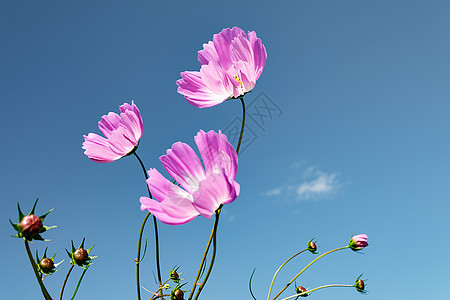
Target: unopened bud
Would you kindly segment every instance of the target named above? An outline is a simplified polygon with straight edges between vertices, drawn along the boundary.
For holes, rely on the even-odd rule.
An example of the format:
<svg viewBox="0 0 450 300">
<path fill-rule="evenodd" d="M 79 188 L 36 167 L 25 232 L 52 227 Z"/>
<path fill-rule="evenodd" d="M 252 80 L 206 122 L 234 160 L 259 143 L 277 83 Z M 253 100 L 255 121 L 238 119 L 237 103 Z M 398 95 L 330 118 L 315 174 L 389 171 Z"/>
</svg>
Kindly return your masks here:
<svg viewBox="0 0 450 300">
<path fill-rule="evenodd" d="M 175 291 L 173 295 L 174 295 L 174 296 L 173 300 L 184 300 L 184 292 L 180 289 L 179 289 Z"/>
<path fill-rule="evenodd" d="M 43 258 L 39 263 L 39 265 L 43 273 L 50 273 L 50 271 L 52 271 L 54 267 L 54 263 L 52 259 L 48 258 Z"/>
<path fill-rule="evenodd" d="M 365 289 L 365 284 L 363 280 L 361 279 L 359 279 L 355 284 L 356 289 L 360 292 L 363 292 Z"/>
<path fill-rule="evenodd" d="M 89 258 L 88 252 L 84 249 L 83 248 L 79 248 L 73 253 L 73 257 L 76 263 L 78 264 L 82 264 L 86 263 L 86 262 Z"/>
<path fill-rule="evenodd" d="M 304 292 L 308 291 L 306 290 L 307 289 L 302 286 L 298 286 L 296 289 L 297 294 L 306 293 L 302 295 L 299 296 L 302 297 L 306 297 L 310 294 Z"/>
<path fill-rule="evenodd" d="M 170 279 L 175 280 L 173 281 L 179 280 L 179 274 L 174 270 L 172 271 L 171 271 L 170 275 Z"/>
<path fill-rule="evenodd" d="M 25 216 L 24 216 L 22 220 L 19 225 L 20 227 L 21 233 L 26 237 L 31 237 L 35 236 L 40 233 L 43 227 L 41 220 L 41 219 L 33 214 Z"/>
<path fill-rule="evenodd" d="M 357 251 L 358 251 L 368 246 L 367 237 L 367 235 L 365 234 L 360 234 L 352 237 L 349 242 L 349 246 L 352 250 Z"/>
<path fill-rule="evenodd" d="M 313 240 L 312 240 L 308 242 L 308 250 L 313 253 L 315 253 L 317 250 L 317 246 Z"/>
</svg>

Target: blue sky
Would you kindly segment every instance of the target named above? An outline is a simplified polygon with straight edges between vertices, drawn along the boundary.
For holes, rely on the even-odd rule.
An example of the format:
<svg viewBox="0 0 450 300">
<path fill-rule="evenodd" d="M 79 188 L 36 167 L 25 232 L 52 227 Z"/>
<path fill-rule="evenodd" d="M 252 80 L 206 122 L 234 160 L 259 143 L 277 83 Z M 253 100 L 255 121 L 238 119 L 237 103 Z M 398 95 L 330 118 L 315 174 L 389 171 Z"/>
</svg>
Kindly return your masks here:
<svg viewBox="0 0 450 300">
<path fill-rule="evenodd" d="M 266 67 L 253 92 L 245 98 L 246 103 L 266 115 L 262 120 L 250 108 L 246 134 L 250 141 L 240 157 L 237 180 L 241 185 L 241 194 L 234 203 L 225 206 L 218 229 L 219 249 L 213 273 L 202 295 L 203 299 L 251 299 L 247 287 L 250 274 L 256 266 L 253 288 L 258 300 L 265 299 L 273 273 L 286 258 L 305 247 L 307 241 L 316 237 L 320 253 L 346 244 L 351 234 L 368 233 L 370 246 L 361 255 L 347 250 L 325 257 L 306 272 L 297 282 L 311 288 L 328 283 L 351 283 L 363 272 L 369 293 L 364 297 L 352 289 L 323 290 L 310 295 L 316 299 L 423 299 L 445 299 L 449 265 L 448 248 L 450 177 L 449 103 L 450 87 L 450 3 L 446 1 L 373 1 L 230 1 L 213 3 L 209 1 L 164 2 L 138 1 L 95 1 L 83 2 L 39 1 L 2 1 L 0 5 L 0 100 L 5 109 L 0 124 L 3 129 L 0 182 L 1 216 L 2 298 L 9 299 L 40 298 L 21 240 L 8 237 L 14 233 L 7 218 L 16 219 L 16 202 L 28 211 L 39 196 L 38 213 L 55 208 L 45 221 L 60 228 L 44 233 L 49 243 L 35 242 L 31 249 L 58 251 L 57 261 L 66 257 L 64 249 L 86 237 L 87 246 L 95 244 L 96 263 L 88 272 L 76 299 L 131 299 L 135 298 L 134 264 L 139 226 L 145 214 L 139 210 L 139 197 L 147 193 L 140 167 L 132 156 L 103 166 L 90 161 L 82 151 L 83 134 L 98 132 L 97 123 L 101 116 L 134 99 L 144 117 L 144 134 L 138 151 L 147 166 L 163 170 L 158 158 L 175 142 L 182 141 L 194 146 L 193 136 L 200 130 L 228 129 L 241 114 L 240 103 L 231 101 L 209 109 L 194 108 L 175 90 L 180 71 L 198 70 L 197 52 L 214 34 L 232 25 L 257 32 L 269 52 Z M 201 258 L 213 221 L 198 217 L 188 224 L 179 226 L 160 225 L 162 267 L 165 274 L 177 264 L 190 286 Z M 142 265 L 142 285 L 153 290 L 154 253 L 152 227 L 146 229 L 150 249 Z M 274 288 L 278 290 L 314 257 L 307 253 L 282 270 Z M 62 270 L 44 280 L 55 298 L 68 268 L 67 257 Z M 79 269 L 67 286 L 66 297 L 72 292 Z M 270 116 L 261 103 L 275 107 Z"/>
</svg>

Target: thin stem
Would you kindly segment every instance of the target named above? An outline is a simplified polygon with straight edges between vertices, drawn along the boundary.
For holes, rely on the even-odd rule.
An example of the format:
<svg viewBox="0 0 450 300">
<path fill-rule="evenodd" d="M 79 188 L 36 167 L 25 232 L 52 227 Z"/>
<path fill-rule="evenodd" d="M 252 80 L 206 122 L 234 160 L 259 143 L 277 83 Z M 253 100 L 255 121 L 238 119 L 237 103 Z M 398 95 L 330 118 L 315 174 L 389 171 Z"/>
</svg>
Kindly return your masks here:
<svg viewBox="0 0 450 300">
<path fill-rule="evenodd" d="M 240 136 L 238 142 L 238 144 L 236 149 L 236 153 L 239 154 L 239 152 L 243 136 L 243 134 L 245 126 L 245 118 L 246 114 L 245 109 L 245 104 L 242 96 L 240 99 L 241 101 L 243 113 L 241 129 Z"/>
<path fill-rule="evenodd" d="M 292 256 L 287 260 L 278 268 L 273 277 L 269 290 L 267 298 L 267 300 L 271 299 L 270 298 L 271 290 L 272 290 L 275 279 L 278 273 L 282 268 L 285 265 L 291 260 L 300 254 L 309 249 L 307 248 L 297 253 Z"/>
<path fill-rule="evenodd" d="M 301 296 L 307 294 L 311 293 L 311 292 L 326 288 L 333 287 L 354 287 L 354 285 L 336 284 L 328 284 L 330 285 L 325 285 L 309 290 L 305 292 L 290 296 L 286 298 L 280 299 L 282 300 L 286 300 Z"/>
<path fill-rule="evenodd" d="M 27 254 L 31 264 L 36 278 L 39 284 L 44 297 L 47 300 L 52 300 L 52 298 L 45 287 L 45 286 L 37 269 L 36 263 L 35 262 L 32 256 L 28 243 L 28 241 L 24 240 L 24 242 Z"/>
<path fill-rule="evenodd" d="M 163 298 L 162 297 L 166 296 L 167 297 L 172 295 L 169 294 L 163 294 L 159 295 L 153 299 Z"/>
<path fill-rule="evenodd" d="M 217 249 L 216 240 L 218 223 L 220 215 L 220 210 L 219 208 L 216 212 L 216 217 L 213 232 L 214 230 L 213 241 L 213 250 L 209 267 L 204 279 L 194 299 L 195 300 L 197 300 L 209 277 L 210 273 L 211 273 L 215 258 L 216 254 L 216 247 Z"/>
<path fill-rule="evenodd" d="M 89 264 L 83 271 L 77 284 L 73 294 L 71 298 L 71 300 L 73 300 L 75 297 L 80 285 L 83 278 L 89 267 Z"/>
<path fill-rule="evenodd" d="M 75 265 L 72 265 L 69 270 L 66 276 L 61 289 L 60 293 L 59 300 L 62 300 L 64 289 L 70 274 L 73 269 Z"/>
<path fill-rule="evenodd" d="M 288 287 L 293 283 L 296 278 L 297 278 L 307 269 L 315 262 L 324 256 L 331 253 L 341 250 L 349 248 L 349 246 L 344 246 L 346 247 L 342 247 L 331 250 L 322 254 L 312 261 L 304 268 L 287 284 L 272 300 L 274 300 Z"/>
<path fill-rule="evenodd" d="M 150 299 L 150 300 L 155 299 L 156 299 L 161 296 L 156 294 L 159 292 L 160 292 L 167 283 L 168 282 L 170 281 L 170 278 L 168 279 L 163 283 L 162 284 L 159 288 Z M 150 290 L 149 292 L 151 292 Z M 154 298 L 155 297 L 157 298 Z"/>
<path fill-rule="evenodd" d="M 216 213 L 216 217 L 215 222 L 208 241 L 206 248 L 199 267 L 197 275 L 190 293 L 188 300 L 191 300 L 193 296 L 195 290 L 204 264 L 212 241 L 215 235 L 215 232 L 217 228 L 218 219 L 218 215 L 220 215 L 220 207 Z"/>
<path fill-rule="evenodd" d="M 136 260 L 136 274 L 137 294 L 138 300 L 141 300 L 140 289 L 140 270 L 139 266 L 140 262 L 140 257 L 142 238 L 143 233 L 145 225 L 148 219 L 151 214 L 152 213 L 148 212 L 142 223 L 138 240 L 138 248 Z M 162 281 L 161 276 L 160 264 L 159 243 L 159 237 L 157 223 L 155 216 L 152 216 L 153 220 L 155 236 L 155 251 L 156 261 L 158 280 L 160 286 Z M 149 178 L 145 166 L 140 158 L 136 152 L 134 152 L 135 157 L 137 158 L 145 176 L 146 180 Z M 148 184 L 147 187 L 148 193 L 150 198 L 152 198 L 152 195 L 149 189 Z"/>
<path fill-rule="evenodd" d="M 215 237 L 219 218 L 220 214 L 221 208 L 219 208 L 216 213 L 216 217 L 213 229 L 210 236 L 201 262 L 199 267 L 198 272 L 189 296 L 188 300 L 191 300 L 195 291 L 197 285 L 196 285 L 198 281 L 210 247 L 212 239 L 214 242 L 214 246 L 212 259 L 209 266 L 207 274 L 204 281 L 196 295 L 195 299 L 197 299 L 207 280 L 212 269 L 216 253 L 216 246 L 215 248 L 216 242 Z M 236 149 L 236 153 L 239 154 L 240 147 L 242 142 L 243 134 L 245 126 L 245 119 L 246 115 L 245 108 L 245 104 L 242 96 L 240 99 L 243 113 L 241 129 L 239 138 L 238 143 Z"/>
</svg>

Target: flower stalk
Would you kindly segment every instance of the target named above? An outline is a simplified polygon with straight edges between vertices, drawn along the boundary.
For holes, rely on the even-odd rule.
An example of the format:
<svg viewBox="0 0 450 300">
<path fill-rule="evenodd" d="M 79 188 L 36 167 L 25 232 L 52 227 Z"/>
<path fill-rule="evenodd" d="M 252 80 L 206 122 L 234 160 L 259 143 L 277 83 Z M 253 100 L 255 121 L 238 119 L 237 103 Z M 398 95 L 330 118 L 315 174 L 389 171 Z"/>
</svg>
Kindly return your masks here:
<svg viewBox="0 0 450 300">
<path fill-rule="evenodd" d="M 40 275 L 39 275 L 37 266 L 32 256 L 28 243 L 28 241 L 24 239 L 24 242 L 27 254 L 31 264 L 36 278 L 39 284 L 44 297 L 47 300 L 52 300 L 52 298 L 46 288 L 42 280 Z"/>
<path fill-rule="evenodd" d="M 308 290 L 304 292 L 293 295 L 282 299 L 280 300 L 287 300 L 301 296 L 321 289 L 333 287 L 354 287 L 354 285 L 336 284 L 328 284 L 330 285 L 325 285 L 312 289 Z"/>
<path fill-rule="evenodd" d="M 138 239 L 138 247 L 137 254 L 135 262 L 136 262 L 136 276 L 137 292 L 137 296 L 138 300 L 141 300 L 140 289 L 140 273 L 141 251 L 142 238 L 145 225 L 147 221 L 151 214 L 152 213 L 148 212 L 143 221 L 141 227 Z M 153 220 L 155 235 L 155 243 L 156 261 L 158 280 L 159 285 L 161 285 L 162 279 L 161 279 L 159 247 L 159 239 L 157 223 L 155 216 L 152 216 Z M 141 159 L 135 151 L 134 154 L 138 161 L 143 171 L 145 178 L 148 179 L 148 174 L 146 170 L 145 166 Z M 147 185 L 148 194 L 151 199 L 152 195 Z M 162 298 L 162 291 L 161 296 Z"/>
<path fill-rule="evenodd" d="M 279 271 L 291 260 L 302 253 L 308 250 L 309 250 L 309 248 L 305 248 L 292 256 L 287 260 L 278 268 L 273 277 L 269 290 L 268 294 L 267 299 L 268 300 L 270 299 L 270 295 L 272 290 L 275 279 Z"/>
<path fill-rule="evenodd" d="M 316 258 L 312 261 L 305 267 L 288 283 L 272 300 L 274 300 L 280 296 L 282 292 L 284 292 L 286 289 L 288 287 L 305 271 L 314 263 L 321 258 L 324 257 L 324 256 L 337 251 L 349 248 L 349 246 L 344 246 L 346 247 L 342 247 L 331 250 L 322 254 Z"/>
</svg>

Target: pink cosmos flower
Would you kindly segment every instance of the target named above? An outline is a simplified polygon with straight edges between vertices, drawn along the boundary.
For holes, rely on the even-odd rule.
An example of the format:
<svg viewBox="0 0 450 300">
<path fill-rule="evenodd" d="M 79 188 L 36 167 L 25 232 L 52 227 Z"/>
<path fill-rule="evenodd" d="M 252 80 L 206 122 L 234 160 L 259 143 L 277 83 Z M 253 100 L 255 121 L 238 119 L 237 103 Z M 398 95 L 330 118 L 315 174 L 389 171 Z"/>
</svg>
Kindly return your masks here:
<svg viewBox="0 0 450 300">
<path fill-rule="evenodd" d="M 368 238 L 366 234 L 361 234 L 353 236 L 350 240 L 349 243 L 350 248 L 355 251 L 358 251 L 368 246 L 367 238 Z"/>
<path fill-rule="evenodd" d="M 161 162 L 166 170 L 179 185 L 173 183 L 161 175 L 155 168 L 148 171 L 149 177 L 147 183 L 150 191 L 156 200 L 145 197 L 140 198 L 141 210 L 148 210 L 157 218 L 166 224 L 175 225 L 187 223 L 199 215 L 210 218 L 221 204 L 225 204 L 233 202 L 240 192 L 240 185 L 234 180 L 237 170 L 238 158 L 235 150 L 224 134 L 211 131 L 207 133 L 201 130 L 194 138 L 202 158 L 204 166 L 192 148 L 187 144 L 180 142 L 173 144 L 172 148 L 167 150 L 167 154 L 160 157 Z"/>
<path fill-rule="evenodd" d="M 138 108 L 132 100 L 132 104 L 125 103 L 119 107 L 121 115 L 111 112 L 103 116 L 99 122 L 99 128 L 105 137 L 100 136 L 94 133 L 90 133 L 83 136 L 85 140 L 82 147 L 85 151 L 84 154 L 88 156 L 91 160 L 100 163 L 105 163 L 114 161 L 124 156 L 132 154 L 136 150 L 143 131 L 143 122 Z"/>
<path fill-rule="evenodd" d="M 241 29 L 237 27 L 223 29 L 220 33 L 213 35 L 213 40 L 203 45 L 203 50 L 198 51 L 198 59 L 201 65 L 200 72 L 194 71 L 186 71 L 181 73 L 182 78 L 176 82 L 178 86 L 178 92 L 184 96 L 190 104 L 199 108 L 210 107 L 221 103 L 229 98 L 239 98 L 253 89 L 264 68 L 267 56 L 266 50 L 260 39 L 257 37 L 255 32 L 251 31 L 247 34 Z"/>
</svg>

